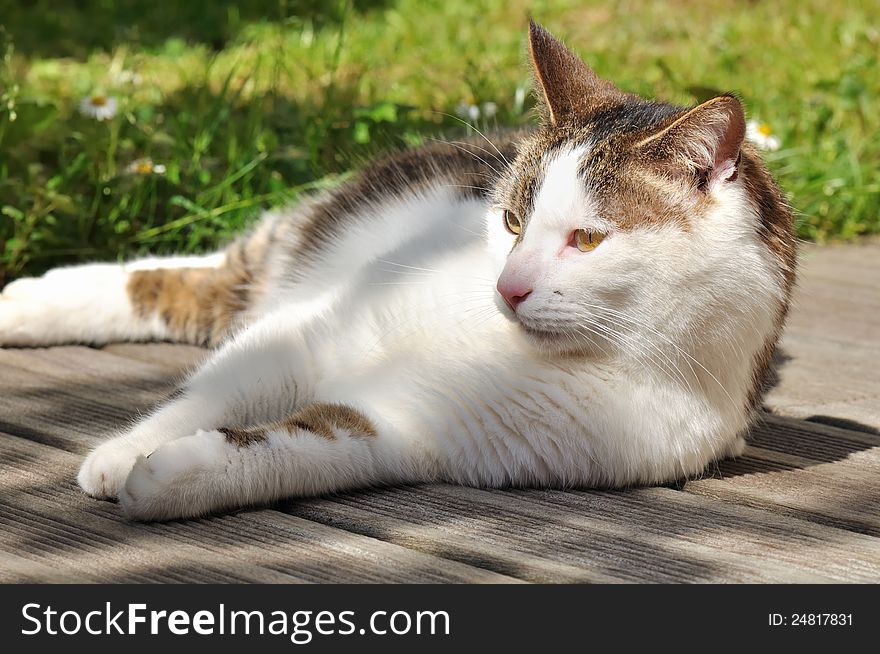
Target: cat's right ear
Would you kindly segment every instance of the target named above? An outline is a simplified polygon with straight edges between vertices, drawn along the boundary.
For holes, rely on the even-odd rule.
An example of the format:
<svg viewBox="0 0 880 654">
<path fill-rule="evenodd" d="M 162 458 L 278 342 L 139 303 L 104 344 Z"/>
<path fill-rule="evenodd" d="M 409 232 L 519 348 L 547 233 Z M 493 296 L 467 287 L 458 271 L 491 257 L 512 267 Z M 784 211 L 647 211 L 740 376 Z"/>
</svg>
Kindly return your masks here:
<svg viewBox="0 0 880 654">
<path fill-rule="evenodd" d="M 715 183 L 736 180 L 740 158 L 740 152 L 745 135 L 746 127 L 744 111 L 741 102 L 733 95 L 722 95 L 703 103 L 688 111 L 654 134 L 646 138 L 635 146 L 645 161 L 651 161 L 672 175 L 679 170 L 695 175 L 702 186 L 711 186 Z"/>
<path fill-rule="evenodd" d="M 530 20 L 529 37 L 529 52 L 539 101 L 546 120 L 554 126 L 576 118 L 584 119 L 604 107 L 621 102 L 627 95 L 609 82 L 601 79 L 575 54 L 536 22 Z"/>
</svg>

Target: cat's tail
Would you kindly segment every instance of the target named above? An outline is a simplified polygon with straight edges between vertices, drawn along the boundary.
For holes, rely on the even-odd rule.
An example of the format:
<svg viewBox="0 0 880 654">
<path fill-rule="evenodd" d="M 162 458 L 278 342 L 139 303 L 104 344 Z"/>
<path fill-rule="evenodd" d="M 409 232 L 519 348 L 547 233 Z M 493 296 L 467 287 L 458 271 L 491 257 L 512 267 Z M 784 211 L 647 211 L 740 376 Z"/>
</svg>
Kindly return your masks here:
<svg viewBox="0 0 880 654">
<path fill-rule="evenodd" d="M 42 346 L 67 343 L 102 344 L 111 342 L 160 340 L 201 345 L 216 345 L 244 316 L 264 283 L 266 260 L 274 227 L 273 220 L 266 220 L 251 233 L 236 240 L 226 250 L 210 255 L 143 259 L 125 263 L 84 265 L 53 269 L 41 277 L 19 279 L 6 286 L 0 296 L 0 346 Z"/>
</svg>

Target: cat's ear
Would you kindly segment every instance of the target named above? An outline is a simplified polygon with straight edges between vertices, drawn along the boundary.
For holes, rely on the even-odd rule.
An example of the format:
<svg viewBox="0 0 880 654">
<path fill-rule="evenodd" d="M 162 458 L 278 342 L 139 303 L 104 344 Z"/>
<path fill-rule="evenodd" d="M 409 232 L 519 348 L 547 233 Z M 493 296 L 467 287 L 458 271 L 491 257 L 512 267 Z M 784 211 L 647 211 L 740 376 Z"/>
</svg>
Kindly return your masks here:
<svg viewBox="0 0 880 654">
<path fill-rule="evenodd" d="M 529 52 L 537 90 L 545 116 L 549 123 L 555 125 L 574 117 L 586 117 L 603 107 L 624 100 L 627 96 L 612 84 L 599 78 L 580 58 L 534 21 L 530 21 L 529 36 Z"/>
<path fill-rule="evenodd" d="M 743 107 L 735 96 L 725 95 L 714 98 L 695 107 L 637 145 L 640 155 L 654 162 L 678 168 L 686 168 L 688 172 L 695 175 L 700 185 L 707 187 L 719 181 L 731 181 L 735 179 L 740 161 L 740 153 L 746 129 Z"/>
</svg>

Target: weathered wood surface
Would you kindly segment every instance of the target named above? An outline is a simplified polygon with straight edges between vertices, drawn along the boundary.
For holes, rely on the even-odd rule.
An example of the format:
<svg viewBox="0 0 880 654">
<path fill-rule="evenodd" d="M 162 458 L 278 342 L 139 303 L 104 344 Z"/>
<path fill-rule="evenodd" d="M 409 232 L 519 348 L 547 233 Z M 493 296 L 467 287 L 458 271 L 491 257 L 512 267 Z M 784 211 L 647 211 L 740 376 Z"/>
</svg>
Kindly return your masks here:
<svg viewBox="0 0 880 654">
<path fill-rule="evenodd" d="M 681 488 L 646 488 L 621 491 L 481 490 L 442 485 L 381 489 L 304 501 L 287 501 L 275 507 L 198 520 L 146 525 L 125 522 L 116 505 L 85 498 L 73 481 L 80 458 L 94 444 L 161 400 L 206 353 L 197 348 L 159 344 L 0 350 L 0 581 L 269 582 L 735 582 L 880 582 L 880 245 L 804 249 L 800 288 L 779 355 L 778 379 L 743 457 L 716 465 Z"/>
</svg>

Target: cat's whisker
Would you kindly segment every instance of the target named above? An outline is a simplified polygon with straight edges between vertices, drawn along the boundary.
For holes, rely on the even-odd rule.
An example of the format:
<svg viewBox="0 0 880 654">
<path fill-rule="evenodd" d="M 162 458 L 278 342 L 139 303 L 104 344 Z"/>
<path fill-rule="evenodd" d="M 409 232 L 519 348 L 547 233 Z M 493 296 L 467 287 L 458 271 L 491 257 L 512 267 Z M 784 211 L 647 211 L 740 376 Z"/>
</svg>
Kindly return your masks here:
<svg viewBox="0 0 880 654">
<path fill-rule="evenodd" d="M 380 268 L 376 268 L 376 271 L 392 275 L 398 275 L 423 279 L 427 281 L 437 278 L 437 275 L 433 273 L 425 273 L 414 271 L 405 271 Z M 445 276 L 465 279 L 485 283 L 490 283 L 491 280 L 473 275 L 459 274 L 448 274 Z"/>
<path fill-rule="evenodd" d="M 728 390 L 715 375 L 703 364 L 669 338 L 650 326 L 627 315 L 602 306 L 589 304 L 591 308 L 605 311 L 613 315 L 616 314 L 622 319 L 627 320 L 636 325 L 646 329 L 667 343 L 683 356 L 686 358 L 686 362 L 699 382 L 699 377 L 690 365 L 691 361 L 704 371 L 718 386 L 727 397 L 731 403 L 732 407 L 736 407 L 737 404 Z"/>
<path fill-rule="evenodd" d="M 645 328 L 653 334 L 679 350 L 683 354 L 687 354 L 684 350 L 680 348 L 670 339 L 651 326 L 639 321 L 623 313 L 601 305 L 586 303 L 583 304 L 604 314 L 604 319 L 608 320 L 621 327 L 628 328 L 633 333 L 639 336 L 638 332 L 634 329 L 633 325 Z M 686 362 L 691 372 L 697 379 L 696 372 L 687 360 Z M 617 318 L 619 322 L 614 322 L 609 316 Z M 619 320 L 623 320 L 625 324 L 621 324 Z M 656 348 L 656 344 L 653 344 Z"/>
<path fill-rule="evenodd" d="M 494 166 L 483 158 L 464 147 L 460 146 L 453 142 L 451 142 L 448 144 L 459 150 L 468 154 L 478 161 L 482 163 L 494 172 L 499 178 L 502 174 L 502 171 L 499 170 Z"/>
<path fill-rule="evenodd" d="M 455 309 L 463 305 L 462 318 L 457 324 L 459 324 L 469 317 L 468 312 L 485 311 L 490 316 L 494 313 L 500 315 L 497 308 L 491 302 L 491 295 L 482 290 L 475 290 L 463 294 L 458 292 L 449 293 L 439 297 L 457 296 L 462 297 L 469 294 L 475 296 L 471 298 L 465 297 L 458 302 L 447 303 L 447 310 Z M 406 334 L 401 335 L 400 330 L 412 323 L 420 320 L 420 316 L 409 316 L 393 324 L 387 329 L 379 334 L 362 349 L 362 357 L 367 358 L 385 341 L 394 336 L 405 338 L 419 331 L 418 328 Z M 468 304 L 477 304 L 478 306 L 468 308 Z"/>
<path fill-rule="evenodd" d="M 575 328 L 577 332 L 585 337 L 590 342 L 592 346 L 599 349 L 605 357 L 610 357 L 609 353 L 601 344 L 601 343 L 593 339 L 593 335 L 601 339 L 601 335 L 592 330 L 589 326 L 576 326 Z M 577 341 L 573 333 L 565 332 L 573 343 L 577 344 Z"/>
<path fill-rule="evenodd" d="M 473 185 L 455 184 L 442 184 L 446 188 L 461 188 L 470 189 L 487 192 L 490 190 L 485 187 L 477 186 Z"/>
<path fill-rule="evenodd" d="M 511 163 L 496 145 L 493 141 L 492 141 L 482 132 L 472 124 L 458 117 L 448 113 L 442 112 L 434 112 L 454 119 L 472 129 L 488 143 L 498 154 L 507 165 L 511 165 Z"/>
<path fill-rule="evenodd" d="M 497 153 L 508 166 L 511 162 L 505 158 L 503 154 L 495 148 L 495 144 L 487 140 L 497 152 L 495 153 L 481 146 L 471 142 L 461 141 L 448 141 L 448 143 L 454 143 L 466 147 L 474 147 L 494 158 L 495 158 Z M 435 140 L 441 142 L 445 142 L 441 139 L 438 139 L 434 137 L 429 137 L 429 139 Z M 478 130 L 471 124 L 467 125 L 476 131 Z M 485 139 L 485 135 L 482 135 Z"/>
<path fill-rule="evenodd" d="M 427 272 L 436 274 L 440 274 L 441 271 L 434 269 L 403 264 L 385 259 L 377 259 L 378 262 L 381 263 L 407 269 L 412 270 Z"/>
<path fill-rule="evenodd" d="M 594 331 L 599 330 L 608 338 L 620 341 L 620 345 L 626 346 L 630 349 L 636 350 L 636 354 L 645 357 L 672 380 L 681 381 L 691 393 L 693 390 L 688 379 L 670 357 L 653 343 L 640 338 L 638 334 L 632 332 L 625 334 L 601 323 L 592 321 L 589 323 L 580 325 L 592 327 Z"/>
<path fill-rule="evenodd" d="M 447 271 L 442 271 L 435 269 L 421 267 L 404 264 L 399 263 L 384 259 L 376 259 L 380 263 L 395 266 L 409 270 L 418 271 L 411 274 L 418 274 L 419 272 L 440 275 L 462 277 L 470 279 L 475 279 L 479 281 L 494 283 L 495 280 L 489 278 L 473 275 L 467 275 L 459 273 L 451 273 Z"/>
<path fill-rule="evenodd" d="M 427 285 L 431 282 L 425 281 L 420 282 L 376 282 L 370 283 L 370 286 L 417 286 L 415 285 L 422 286 Z"/>
<path fill-rule="evenodd" d="M 613 340 L 617 339 L 620 344 L 636 350 L 636 354 L 645 358 L 673 381 L 680 381 L 688 388 L 689 392 L 694 392 L 687 378 L 676 364 L 661 350 L 654 348 L 657 356 L 644 346 L 652 344 L 645 341 L 637 340 L 630 334 L 624 334 L 600 323 L 594 322 L 589 323 L 592 327 Z"/>
<path fill-rule="evenodd" d="M 657 357 L 660 357 L 660 362 L 663 371 L 669 375 L 670 379 L 681 381 L 690 393 L 694 392 L 690 379 L 681 369 L 670 355 L 655 343 L 641 335 L 629 325 L 614 321 L 605 316 L 604 319 L 614 326 L 627 330 L 626 341 L 648 356 L 649 360 L 658 363 Z M 700 381 L 692 367 L 688 364 L 690 371 L 699 386 Z M 610 331 L 623 337 L 623 334 L 608 327 Z"/>
</svg>

